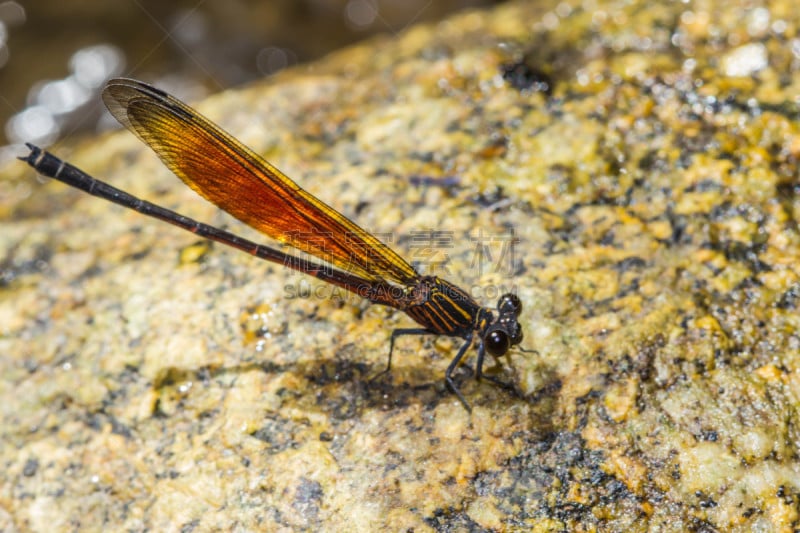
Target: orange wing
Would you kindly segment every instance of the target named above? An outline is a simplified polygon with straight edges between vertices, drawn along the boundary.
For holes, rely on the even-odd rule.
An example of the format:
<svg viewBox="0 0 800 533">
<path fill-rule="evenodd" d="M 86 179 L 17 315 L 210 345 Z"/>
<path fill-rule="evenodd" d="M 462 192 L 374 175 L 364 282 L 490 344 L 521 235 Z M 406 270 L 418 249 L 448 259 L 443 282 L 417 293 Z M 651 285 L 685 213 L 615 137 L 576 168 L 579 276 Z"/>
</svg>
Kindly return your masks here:
<svg viewBox="0 0 800 533">
<path fill-rule="evenodd" d="M 384 279 L 407 285 L 413 284 L 418 277 L 417 272 L 395 252 L 350 220 L 303 189 L 268 162 L 185 104 L 164 92 L 138 81 L 127 79 L 110 80 L 103 92 L 104 102 L 116 119 L 146 143 L 179 178 L 200 195 L 243 222 L 273 238 L 308 253 L 341 269 L 372 281 Z"/>
</svg>

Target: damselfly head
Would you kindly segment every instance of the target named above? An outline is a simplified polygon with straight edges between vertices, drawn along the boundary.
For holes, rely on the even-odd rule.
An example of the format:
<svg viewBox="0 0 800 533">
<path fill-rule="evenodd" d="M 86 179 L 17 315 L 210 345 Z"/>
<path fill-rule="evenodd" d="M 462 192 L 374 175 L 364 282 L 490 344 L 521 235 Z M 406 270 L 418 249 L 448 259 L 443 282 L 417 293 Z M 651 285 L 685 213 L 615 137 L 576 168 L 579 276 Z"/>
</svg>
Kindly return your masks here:
<svg viewBox="0 0 800 533">
<path fill-rule="evenodd" d="M 502 295 L 497 304 L 498 318 L 486 330 L 483 337 L 485 349 L 493 356 L 498 357 L 504 355 L 511 347 L 520 343 L 523 338 L 523 334 L 522 329 L 517 319 L 522 309 L 522 303 L 516 295 L 510 293 Z"/>
</svg>

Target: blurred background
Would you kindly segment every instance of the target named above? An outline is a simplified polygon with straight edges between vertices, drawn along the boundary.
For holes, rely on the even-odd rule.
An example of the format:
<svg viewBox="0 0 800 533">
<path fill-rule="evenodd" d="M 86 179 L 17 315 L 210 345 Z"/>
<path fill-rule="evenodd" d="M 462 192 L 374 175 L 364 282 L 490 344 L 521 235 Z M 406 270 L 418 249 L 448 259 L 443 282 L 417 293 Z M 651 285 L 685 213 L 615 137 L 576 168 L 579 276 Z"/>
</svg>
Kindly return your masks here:
<svg viewBox="0 0 800 533">
<path fill-rule="evenodd" d="M 195 98 L 268 75 L 299 62 L 307 62 L 343 46 L 379 33 L 397 34 L 413 23 L 438 20 L 459 9 L 490 6 L 503 0 L 174 0 L 0 0 L 0 125 L 0 165 L 20 152 L 18 144 L 27 141 L 47 146 L 64 136 L 95 131 L 112 125 L 113 120 L 103 109 L 98 96 L 106 79 L 120 74 L 147 80 L 184 98 Z"/>
</svg>

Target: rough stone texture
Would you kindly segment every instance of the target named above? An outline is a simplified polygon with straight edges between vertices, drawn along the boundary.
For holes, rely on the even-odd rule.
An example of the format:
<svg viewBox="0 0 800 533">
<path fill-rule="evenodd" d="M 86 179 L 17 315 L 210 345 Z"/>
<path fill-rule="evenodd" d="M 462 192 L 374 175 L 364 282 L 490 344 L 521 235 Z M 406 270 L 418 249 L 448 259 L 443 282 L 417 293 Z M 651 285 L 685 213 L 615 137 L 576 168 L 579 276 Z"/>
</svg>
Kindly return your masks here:
<svg viewBox="0 0 800 533">
<path fill-rule="evenodd" d="M 21 163 L 4 170 L 0 184 L 2 286 L 0 294 L 0 530 L 417 530 L 790 531 L 799 528 L 800 279 L 798 95 L 800 91 L 800 11 L 789 1 L 663 3 L 587 0 L 584 4 L 549 1 L 511 3 L 490 12 L 469 13 L 347 50 L 253 87 L 219 94 L 197 107 L 319 196 L 388 240 L 407 257 L 440 269 L 488 305 L 507 287 L 516 290 L 524 304 L 525 346 L 539 353 L 511 352 L 498 376 L 513 383 L 513 392 L 458 374 L 471 415 L 444 388 L 441 377 L 460 343 L 456 338 L 400 338 L 391 375 L 368 381 L 385 364 L 390 329 L 412 325 L 402 314 L 332 294 L 328 287 L 237 252 L 197 243 L 195 237 L 54 184 L 39 184 Z M 188 214 L 254 236 L 182 187 L 132 135 L 121 131 L 57 152 L 98 177 Z M 426 250 L 423 230 L 441 230 L 445 246 Z M 509 246 L 508 227 L 519 241 Z"/>
</svg>

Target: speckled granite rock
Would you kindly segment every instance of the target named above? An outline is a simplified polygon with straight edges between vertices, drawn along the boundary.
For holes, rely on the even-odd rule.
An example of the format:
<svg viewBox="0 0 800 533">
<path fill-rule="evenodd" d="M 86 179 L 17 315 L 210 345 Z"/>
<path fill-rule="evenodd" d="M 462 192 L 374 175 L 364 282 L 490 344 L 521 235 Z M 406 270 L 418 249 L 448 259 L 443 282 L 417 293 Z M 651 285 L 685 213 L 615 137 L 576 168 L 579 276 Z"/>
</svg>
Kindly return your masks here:
<svg viewBox="0 0 800 533">
<path fill-rule="evenodd" d="M 800 13 L 791 2 L 754 3 L 706 2 L 660 4 L 594 0 L 582 4 L 552 1 L 518 2 L 364 44 L 256 86 L 212 97 L 197 107 L 312 191 L 389 241 L 412 260 L 437 265 L 490 306 L 504 287 L 514 288 L 524 302 L 525 345 L 539 354 L 512 352 L 498 375 L 514 384 L 512 392 L 458 374 L 474 412 L 470 416 L 443 387 L 442 373 L 460 343 L 447 338 L 402 338 L 391 375 L 369 382 L 385 363 L 390 329 L 412 325 L 404 315 L 327 292 L 327 287 L 234 251 L 199 244 L 192 236 L 51 183 L 39 184 L 21 162 L 4 170 L 0 184 L 0 245 L 3 275 L 0 291 L 0 465 L 0 530 L 17 530 L 497 530 L 736 530 L 789 531 L 800 528 L 800 416 L 800 286 L 799 181 Z M 254 237 L 181 186 L 131 134 L 122 131 L 59 153 L 98 177 L 203 220 L 221 223 Z M 442 230 L 440 247 L 423 245 L 429 229 Z"/>
</svg>

